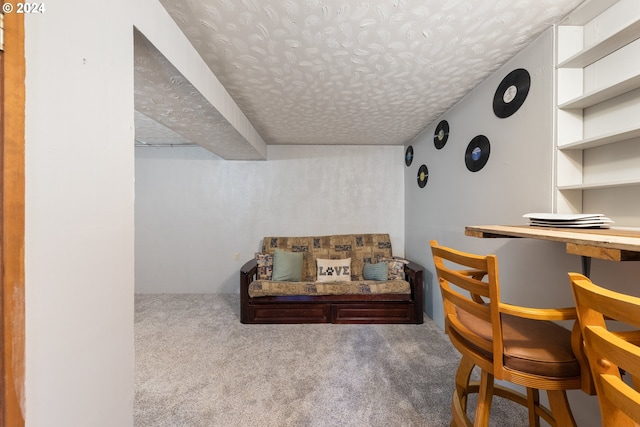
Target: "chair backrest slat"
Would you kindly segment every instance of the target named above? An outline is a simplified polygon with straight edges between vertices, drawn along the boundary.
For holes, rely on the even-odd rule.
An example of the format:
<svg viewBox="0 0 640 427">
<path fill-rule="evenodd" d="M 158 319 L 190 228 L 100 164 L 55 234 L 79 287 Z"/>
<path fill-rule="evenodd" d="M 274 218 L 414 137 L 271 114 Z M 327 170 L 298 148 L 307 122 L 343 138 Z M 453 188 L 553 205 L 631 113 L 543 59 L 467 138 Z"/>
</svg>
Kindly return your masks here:
<svg viewBox="0 0 640 427">
<path fill-rule="evenodd" d="M 471 294 L 474 294 L 486 297 L 490 297 L 489 288 L 487 283 L 459 273 L 459 272 L 450 269 L 443 266 L 436 266 L 436 270 L 441 281 L 443 279 L 457 286 L 466 290 Z"/>
<path fill-rule="evenodd" d="M 594 284 L 585 276 L 575 273 L 570 273 L 570 279 L 578 313 L 578 317 L 584 338 L 585 348 L 594 380 L 600 406 L 603 426 L 625 427 L 640 424 L 640 384 L 635 384 L 636 389 L 624 382 L 619 374 L 621 369 L 631 374 L 634 380 L 640 378 L 640 345 L 638 331 L 622 332 L 618 333 L 609 330 L 605 319 L 618 321 L 634 328 L 640 328 L 640 298 L 611 291 Z"/>
<path fill-rule="evenodd" d="M 466 253 L 450 248 L 441 246 L 432 240 L 431 247 L 437 273 L 445 311 L 446 327 L 452 329 L 467 340 L 488 354 L 485 359 L 487 364 L 496 364 L 501 367 L 503 358 L 502 327 L 499 317 L 498 309 L 499 297 L 499 288 L 497 276 L 497 258 L 493 255 L 482 256 Z M 490 329 L 491 340 L 479 335 L 477 331 L 478 325 L 464 325 L 465 321 L 461 316 L 461 311 L 467 312 L 465 318 L 476 318 L 476 322 L 483 323 L 484 330 Z M 494 374 L 499 374 L 501 370 L 493 369 Z M 477 349 L 468 349 L 467 351 L 477 352 Z M 484 357 L 480 353 L 477 357 Z M 491 304 L 494 299 L 496 304 Z"/>
<path fill-rule="evenodd" d="M 444 258 L 449 260 L 456 264 L 465 266 L 477 270 L 486 270 L 486 257 L 471 254 L 467 254 L 450 248 L 434 247 L 432 244 L 432 253 L 434 257 Z"/>
<path fill-rule="evenodd" d="M 441 288 L 441 293 L 443 294 L 443 298 L 451 302 L 457 307 L 487 322 L 491 322 L 491 315 L 490 306 L 486 304 L 480 304 L 459 293 L 454 291 L 449 288 Z"/>
</svg>

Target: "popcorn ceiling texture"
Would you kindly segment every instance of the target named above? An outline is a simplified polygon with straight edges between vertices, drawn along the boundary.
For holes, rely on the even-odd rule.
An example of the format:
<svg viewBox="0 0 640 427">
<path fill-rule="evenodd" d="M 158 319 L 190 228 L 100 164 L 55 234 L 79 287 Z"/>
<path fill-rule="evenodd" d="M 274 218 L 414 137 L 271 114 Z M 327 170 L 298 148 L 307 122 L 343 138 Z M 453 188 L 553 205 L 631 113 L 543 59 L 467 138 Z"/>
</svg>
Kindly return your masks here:
<svg viewBox="0 0 640 427">
<path fill-rule="evenodd" d="M 160 146 L 183 145 L 193 144 L 191 141 L 167 127 L 161 124 L 144 114 L 136 110 L 135 109 L 134 115 L 135 125 L 136 145 L 140 146 L 149 145 Z"/>
<path fill-rule="evenodd" d="M 431 123 L 534 38 L 578 5 L 583 0 L 389 0 L 385 1 L 287 0 L 277 2 L 261 0 L 160 0 L 169 13 L 268 144 L 404 144 Z"/>
<path fill-rule="evenodd" d="M 172 144 L 196 143 L 221 157 L 228 159 L 244 160 L 263 159 L 254 148 L 180 73 L 143 35 L 136 31 L 134 35 L 135 103 L 136 137 L 137 141 L 158 145 L 167 145 L 171 139 L 171 133 L 175 132 L 178 137 Z M 153 122 L 158 122 L 160 127 Z"/>
<path fill-rule="evenodd" d="M 361 1 L 329 0 L 159 0 L 267 144 L 365 144 L 404 145 L 451 107 L 538 35 L 580 4 L 582 0 L 398 0 Z M 136 108 L 188 139 L 225 158 L 251 158 L 249 145 L 192 86 L 159 54 L 140 54 L 140 39 L 136 38 Z"/>
</svg>

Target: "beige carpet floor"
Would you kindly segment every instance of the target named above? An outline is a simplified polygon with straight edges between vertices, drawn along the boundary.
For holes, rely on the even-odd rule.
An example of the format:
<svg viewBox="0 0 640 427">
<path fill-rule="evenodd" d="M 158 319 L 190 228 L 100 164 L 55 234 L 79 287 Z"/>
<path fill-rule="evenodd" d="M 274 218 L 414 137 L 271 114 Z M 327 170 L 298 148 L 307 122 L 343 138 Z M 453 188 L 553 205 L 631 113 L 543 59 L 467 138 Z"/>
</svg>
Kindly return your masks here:
<svg viewBox="0 0 640 427">
<path fill-rule="evenodd" d="M 459 356 L 442 330 L 427 317 L 424 325 L 242 325 L 239 320 L 239 296 L 230 294 L 184 295 L 136 295 L 135 310 L 136 385 L 134 406 L 136 426 L 373 426 L 448 426 L 450 422 L 450 400 Z M 522 409 L 495 397 L 491 419 L 491 426 L 526 426 L 526 415 Z"/>
</svg>

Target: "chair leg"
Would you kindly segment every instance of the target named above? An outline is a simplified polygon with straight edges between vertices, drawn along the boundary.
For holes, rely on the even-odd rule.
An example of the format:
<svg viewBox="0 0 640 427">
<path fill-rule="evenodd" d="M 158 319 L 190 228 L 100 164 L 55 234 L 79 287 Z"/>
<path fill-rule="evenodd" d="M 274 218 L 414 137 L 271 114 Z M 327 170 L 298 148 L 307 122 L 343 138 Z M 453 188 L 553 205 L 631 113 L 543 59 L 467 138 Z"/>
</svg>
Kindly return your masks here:
<svg viewBox="0 0 640 427">
<path fill-rule="evenodd" d="M 452 398 L 452 403 L 451 408 L 453 417 L 451 423 L 451 427 L 471 426 L 468 418 L 466 414 L 467 404 L 467 398 L 470 392 L 469 387 L 469 382 L 471 374 L 475 366 L 476 365 L 467 358 L 463 356 L 458 367 L 455 379 L 455 389 Z"/>
<path fill-rule="evenodd" d="M 460 400 L 454 395 L 451 406 L 452 412 L 453 417 L 451 423 L 451 427 L 474 427 L 460 406 Z"/>
<path fill-rule="evenodd" d="M 493 394 L 494 380 L 494 376 L 483 369 L 481 372 L 481 378 L 480 387 L 474 421 L 474 427 L 483 427 L 488 426 L 490 412 Z"/>
<path fill-rule="evenodd" d="M 468 359 L 463 357 L 460 362 L 456 375 L 455 384 L 456 388 L 455 392 L 459 399 L 461 408 L 466 412 L 467 406 L 467 398 L 469 393 L 469 389 L 468 391 L 470 377 L 474 367 L 476 365 Z"/>
<path fill-rule="evenodd" d="M 537 389 L 527 388 L 527 401 L 529 424 L 530 427 L 540 427 L 540 421 L 539 417 L 536 412 L 536 408 L 539 407 L 539 390 Z"/>
<path fill-rule="evenodd" d="M 575 427 L 576 425 L 575 421 L 570 408 L 565 390 L 548 390 L 547 392 L 550 408 L 557 427 Z"/>
</svg>

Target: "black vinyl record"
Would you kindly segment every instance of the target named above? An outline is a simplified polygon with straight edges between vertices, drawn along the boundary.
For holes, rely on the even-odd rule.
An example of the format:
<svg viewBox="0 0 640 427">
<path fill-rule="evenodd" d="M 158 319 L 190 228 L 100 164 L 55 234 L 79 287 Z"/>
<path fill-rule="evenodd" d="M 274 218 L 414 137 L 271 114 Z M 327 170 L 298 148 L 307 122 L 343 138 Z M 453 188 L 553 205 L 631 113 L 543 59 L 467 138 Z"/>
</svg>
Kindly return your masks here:
<svg viewBox="0 0 640 427">
<path fill-rule="evenodd" d="M 530 75 L 527 70 L 520 68 L 512 71 L 505 77 L 499 85 L 494 95 L 493 104 L 493 109 L 496 116 L 500 118 L 507 118 L 516 112 L 523 104 L 528 94 L 531 81 Z"/>
<path fill-rule="evenodd" d="M 412 163 L 414 155 L 413 147 L 411 145 L 406 149 L 405 156 L 405 162 L 406 166 L 410 166 Z"/>
<path fill-rule="evenodd" d="M 488 160 L 490 152 L 490 143 L 487 137 L 483 135 L 478 135 L 472 139 L 467 148 L 465 154 L 465 163 L 468 170 L 472 172 L 476 172 L 480 170 L 484 167 Z"/>
<path fill-rule="evenodd" d="M 428 170 L 427 166 L 423 164 L 423 165 L 420 166 L 417 177 L 417 181 L 418 185 L 420 188 L 424 188 L 426 186 L 428 179 Z"/>
<path fill-rule="evenodd" d="M 441 120 L 437 126 L 434 135 L 434 144 L 437 149 L 443 148 L 446 143 L 448 139 L 449 131 L 449 123 L 445 120 Z"/>
</svg>

